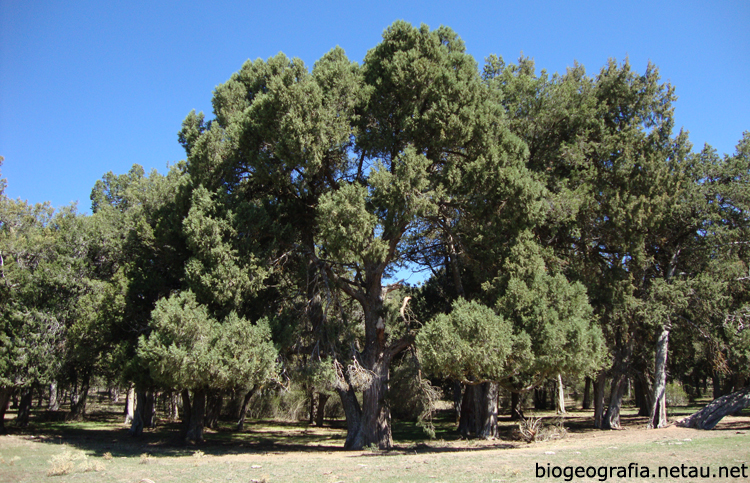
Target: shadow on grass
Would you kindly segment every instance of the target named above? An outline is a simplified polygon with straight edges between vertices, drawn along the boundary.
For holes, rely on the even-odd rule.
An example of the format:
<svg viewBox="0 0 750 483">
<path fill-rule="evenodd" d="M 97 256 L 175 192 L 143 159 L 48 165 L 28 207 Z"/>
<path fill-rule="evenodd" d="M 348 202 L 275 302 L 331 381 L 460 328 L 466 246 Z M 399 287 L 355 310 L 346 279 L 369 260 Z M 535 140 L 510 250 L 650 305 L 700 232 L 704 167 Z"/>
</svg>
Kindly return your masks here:
<svg viewBox="0 0 750 483">
<path fill-rule="evenodd" d="M 109 452 L 114 457 L 136 457 L 145 453 L 152 457 L 189 456 L 198 451 L 214 456 L 263 453 L 323 453 L 344 452 L 343 446 L 346 434 L 346 425 L 344 420 L 329 421 L 322 427 L 311 426 L 306 422 L 268 420 L 246 420 L 244 431 L 235 431 L 233 422 L 223 421 L 218 429 L 205 431 L 203 444 L 186 444 L 182 436 L 182 425 L 178 422 L 159 420 L 156 428 L 146 430 L 141 437 L 135 438 L 130 436 L 120 411 L 102 411 L 90 413 L 84 422 L 65 422 L 63 412 L 33 411 L 30 425 L 25 428 L 14 427 L 11 420 L 6 421 L 8 433 L 29 439 L 54 444 L 66 444 L 100 457 Z M 514 439 L 514 430 L 518 428 L 518 421 L 513 421 L 508 417 L 501 417 L 498 422 L 500 438 L 494 441 L 466 440 L 456 431 L 456 416 L 454 411 L 440 411 L 433 420 L 436 439 L 429 439 L 423 429 L 413 422 L 393 421 L 393 435 L 396 445 L 392 450 L 355 452 L 352 457 L 365 456 L 441 453 L 509 449 L 525 445 Z M 593 428 L 593 410 L 570 410 L 561 421 L 569 433 L 591 433 L 601 431 Z M 623 426 L 630 428 L 645 428 L 648 418 L 637 415 L 637 409 L 624 409 L 621 419 Z M 713 431 L 734 431 L 750 429 L 750 424 L 746 418 L 724 421 Z M 670 408 L 670 418 L 675 420 L 696 412 L 700 407 Z M 553 424 L 561 419 L 551 411 L 533 413 L 529 410 L 527 417 L 543 417 L 546 424 Z"/>
</svg>

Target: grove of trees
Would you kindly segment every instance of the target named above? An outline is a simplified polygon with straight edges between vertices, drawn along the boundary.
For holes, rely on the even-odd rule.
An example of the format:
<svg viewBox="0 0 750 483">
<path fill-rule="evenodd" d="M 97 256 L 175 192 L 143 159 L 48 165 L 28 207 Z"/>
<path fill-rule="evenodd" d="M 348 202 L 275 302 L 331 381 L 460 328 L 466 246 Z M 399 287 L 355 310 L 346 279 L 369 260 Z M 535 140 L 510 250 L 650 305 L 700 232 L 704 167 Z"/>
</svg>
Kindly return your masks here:
<svg viewBox="0 0 750 483">
<path fill-rule="evenodd" d="M 153 425 L 155 397 L 168 398 L 183 420 L 186 440 L 201 441 L 205 426 L 214 426 L 228 399 L 237 399 L 240 430 L 254 394 L 303 386 L 318 407 L 320 422 L 328 398 L 338 397 L 347 424 L 346 448 L 392 447 L 391 410 L 405 379 L 415 397 L 431 398 L 438 384 L 455 387 L 462 434 L 496 438 L 499 391 L 509 393 L 511 417 L 522 418 L 524 398 L 555 381 L 560 392 L 564 380 L 585 380 L 584 406 L 593 401 L 594 426 L 620 428 L 620 411 L 631 380 L 641 412 L 653 428 L 667 425 L 665 387 L 678 381 L 691 397 L 700 397 L 710 379 L 715 399 L 745 387 L 750 375 L 750 190 L 750 132 L 744 132 L 733 155 L 720 155 L 709 146 L 695 152 L 686 131 L 674 132 L 674 87 L 661 81 L 655 65 L 638 74 L 628 62 L 610 61 L 593 77 L 578 63 L 562 74 L 538 73 L 532 60 L 522 57 L 515 65 L 491 55 L 481 68 L 452 29 L 418 27 L 399 21 L 390 26 L 360 65 L 336 47 L 310 67 L 283 55 L 247 62 L 213 93 L 213 118 L 189 112 L 178 135 L 187 156 L 164 175 L 135 166 L 126 174 L 107 173 L 91 190 L 91 215 L 9 199 L 0 180 L 0 430 L 11 397 L 18 398 L 18 425 L 27 424 L 34 394 L 43 390 L 53 411 L 68 397 L 71 419 L 85 417 L 89 389 L 95 380 L 133 391 L 132 434 Z M 398 279 L 404 271 L 420 271 L 427 279 L 417 287 Z"/>
</svg>

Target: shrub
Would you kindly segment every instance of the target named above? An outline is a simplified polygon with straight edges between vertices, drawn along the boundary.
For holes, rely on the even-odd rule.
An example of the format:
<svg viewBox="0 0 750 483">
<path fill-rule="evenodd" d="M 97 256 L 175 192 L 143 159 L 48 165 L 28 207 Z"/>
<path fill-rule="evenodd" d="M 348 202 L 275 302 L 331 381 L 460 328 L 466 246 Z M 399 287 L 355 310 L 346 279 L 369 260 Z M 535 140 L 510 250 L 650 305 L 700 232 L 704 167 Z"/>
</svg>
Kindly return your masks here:
<svg viewBox="0 0 750 483">
<path fill-rule="evenodd" d="M 671 382 L 667 384 L 665 391 L 666 403 L 669 406 L 683 406 L 688 404 L 689 398 L 687 394 L 679 383 L 675 382 Z"/>
</svg>

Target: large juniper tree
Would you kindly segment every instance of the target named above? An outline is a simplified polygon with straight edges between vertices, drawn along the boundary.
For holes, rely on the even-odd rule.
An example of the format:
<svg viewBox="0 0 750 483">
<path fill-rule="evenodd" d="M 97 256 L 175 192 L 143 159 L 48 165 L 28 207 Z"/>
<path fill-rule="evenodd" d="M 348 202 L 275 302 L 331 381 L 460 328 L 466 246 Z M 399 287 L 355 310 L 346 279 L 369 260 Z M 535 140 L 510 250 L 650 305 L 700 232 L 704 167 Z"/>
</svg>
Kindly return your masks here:
<svg viewBox="0 0 750 483">
<path fill-rule="evenodd" d="M 181 134 L 188 153 L 188 165 L 193 179 L 211 189 L 225 190 L 234 206 L 259 203 L 274 215 L 267 234 L 275 237 L 279 260 L 295 256 L 308 260 L 308 279 L 318 283 L 305 285 L 312 308 L 320 302 L 320 291 L 340 291 L 360 305 L 365 329 L 360 349 L 349 355 L 373 377 L 364 392 L 363 405 L 346 414 L 362 424 L 349 424 L 347 448 L 375 444 L 384 448 L 392 444 L 389 410 L 385 402 L 391 359 L 412 342 L 413 333 L 391 324 L 384 301 L 400 285 L 385 283 L 386 277 L 439 231 L 440 216 L 453 215 L 451 201 L 456 190 L 470 191 L 469 182 L 483 179 L 481 173 L 516 186 L 524 146 L 503 127 L 499 107 L 479 76 L 476 63 L 453 31 L 443 27 L 433 31 L 398 21 L 385 31 L 382 42 L 368 53 L 361 67 L 349 61 L 338 47 L 323 57 L 309 73 L 301 61 L 280 55 L 266 61 L 247 62 L 227 83 L 217 88 L 213 99 L 215 119 L 206 123 L 202 115 L 190 114 Z M 513 201 L 514 190 L 499 185 L 498 203 Z M 323 310 L 313 309 L 307 313 L 320 320 L 325 318 Z"/>
</svg>

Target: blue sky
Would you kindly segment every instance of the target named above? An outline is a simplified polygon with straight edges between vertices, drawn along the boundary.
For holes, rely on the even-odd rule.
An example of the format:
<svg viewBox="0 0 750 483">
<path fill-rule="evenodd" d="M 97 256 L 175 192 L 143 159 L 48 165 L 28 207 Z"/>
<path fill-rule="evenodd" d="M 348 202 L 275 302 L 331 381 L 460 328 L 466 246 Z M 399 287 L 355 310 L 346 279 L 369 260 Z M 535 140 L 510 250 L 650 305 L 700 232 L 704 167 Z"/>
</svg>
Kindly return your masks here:
<svg viewBox="0 0 750 483">
<path fill-rule="evenodd" d="M 594 76 L 610 57 L 621 61 L 627 56 L 637 72 L 644 72 L 649 59 L 659 67 L 663 80 L 673 83 L 679 99 L 676 105 L 677 128 L 686 127 L 697 150 L 708 142 L 721 153 L 732 153 L 743 132 L 750 129 L 750 1 L 609 2 L 519 1 L 510 2 L 402 1 L 241 2 L 45 1 L 0 0 L 0 155 L 5 157 L 1 176 L 8 179 L 7 195 L 35 202 L 50 201 L 55 208 L 78 200 L 80 211 L 88 212 L 90 188 L 106 172 L 124 173 L 135 163 L 165 172 L 167 165 L 185 158 L 176 136 L 182 121 L 192 108 L 210 115 L 212 90 L 238 70 L 246 59 L 267 58 L 279 52 L 302 59 L 308 66 L 337 44 L 344 48 L 350 59 L 361 62 L 367 50 L 378 44 L 383 30 L 395 20 L 450 26 L 463 38 L 469 51 L 480 64 L 492 52 L 514 62 L 521 53 L 535 59 L 537 68 L 560 73 L 577 60 Z"/>
</svg>

